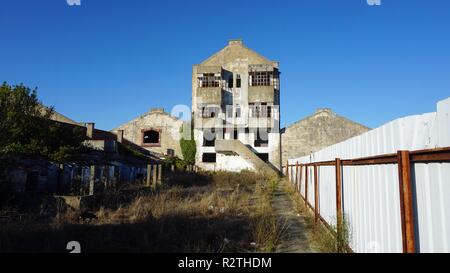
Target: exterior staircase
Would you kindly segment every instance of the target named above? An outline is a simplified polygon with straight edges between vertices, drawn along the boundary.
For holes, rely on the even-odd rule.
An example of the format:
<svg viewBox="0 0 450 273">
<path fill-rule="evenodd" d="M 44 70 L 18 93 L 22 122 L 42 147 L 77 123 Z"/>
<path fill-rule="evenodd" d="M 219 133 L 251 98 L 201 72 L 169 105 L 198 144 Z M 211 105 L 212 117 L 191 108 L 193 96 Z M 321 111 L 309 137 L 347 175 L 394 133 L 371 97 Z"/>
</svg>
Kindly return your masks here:
<svg viewBox="0 0 450 273">
<path fill-rule="evenodd" d="M 216 153 L 219 153 L 233 155 L 238 155 L 252 165 L 255 171 L 261 172 L 265 172 L 269 175 L 279 175 L 279 172 L 267 163 L 260 158 L 247 146 L 238 140 L 216 140 L 215 145 L 215 149 Z"/>
</svg>

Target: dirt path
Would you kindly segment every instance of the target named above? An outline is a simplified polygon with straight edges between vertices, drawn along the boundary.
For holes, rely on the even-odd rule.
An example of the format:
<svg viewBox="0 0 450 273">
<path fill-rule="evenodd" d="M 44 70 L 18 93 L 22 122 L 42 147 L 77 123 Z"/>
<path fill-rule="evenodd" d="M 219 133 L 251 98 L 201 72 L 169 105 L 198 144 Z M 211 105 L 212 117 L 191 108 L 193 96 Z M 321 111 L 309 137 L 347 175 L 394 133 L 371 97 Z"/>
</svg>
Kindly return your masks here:
<svg viewBox="0 0 450 273">
<path fill-rule="evenodd" d="M 304 216 L 296 211 L 294 202 L 293 202 L 281 183 L 278 183 L 277 188 L 274 190 L 272 200 L 272 206 L 278 219 L 278 223 L 284 230 L 280 243 L 277 248 L 276 252 L 287 253 L 306 253 L 317 252 L 310 246 L 310 232 L 307 227 L 306 221 Z"/>
</svg>

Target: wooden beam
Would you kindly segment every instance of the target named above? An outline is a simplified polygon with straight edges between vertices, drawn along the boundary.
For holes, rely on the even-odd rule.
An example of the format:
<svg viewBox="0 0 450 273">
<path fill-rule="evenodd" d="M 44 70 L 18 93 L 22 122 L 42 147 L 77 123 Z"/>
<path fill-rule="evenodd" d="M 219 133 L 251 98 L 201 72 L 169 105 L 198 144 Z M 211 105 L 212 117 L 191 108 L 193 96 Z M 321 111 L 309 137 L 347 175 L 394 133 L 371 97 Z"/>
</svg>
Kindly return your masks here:
<svg viewBox="0 0 450 273">
<path fill-rule="evenodd" d="M 296 165 L 296 169 L 295 178 L 295 182 L 294 184 L 297 189 L 298 182 L 299 170 L 299 164 L 297 160 Z"/>
<path fill-rule="evenodd" d="M 409 151 L 399 151 L 398 154 L 399 191 L 400 193 L 400 202 L 401 222 L 402 230 L 403 252 L 406 253 L 415 253 L 415 225 L 414 221 L 413 200 L 411 177 L 410 162 L 410 155 Z"/>
</svg>

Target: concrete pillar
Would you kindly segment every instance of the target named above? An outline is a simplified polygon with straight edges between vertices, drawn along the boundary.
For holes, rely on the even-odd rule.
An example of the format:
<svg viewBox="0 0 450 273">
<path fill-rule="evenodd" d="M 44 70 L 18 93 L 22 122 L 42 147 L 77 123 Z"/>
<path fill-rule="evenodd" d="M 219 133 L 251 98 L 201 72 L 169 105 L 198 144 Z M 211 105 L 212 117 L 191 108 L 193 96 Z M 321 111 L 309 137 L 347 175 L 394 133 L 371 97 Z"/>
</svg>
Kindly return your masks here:
<svg viewBox="0 0 450 273">
<path fill-rule="evenodd" d="M 89 195 L 94 195 L 95 178 L 95 165 L 91 165 L 90 168 L 90 172 L 89 189 Z"/>
<path fill-rule="evenodd" d="M 162 183 L 162 164 L 158 164 L 158 181 L 157 181 L 160 186 Z"/>
<path fill-rule="evenodd" d="M 157 175 L 157 165 L 155 164 L 152 165 L 153 177 L 152 182 L 152 186 L 155 190 L 156 187 Z"/>
<path fill-rule="evenodd" d="M 147 166 L 147 173 L 146 182 L 146 186 L 149 187 L 151 186 L 151 166 L 149 163 Z"/>
</svg>

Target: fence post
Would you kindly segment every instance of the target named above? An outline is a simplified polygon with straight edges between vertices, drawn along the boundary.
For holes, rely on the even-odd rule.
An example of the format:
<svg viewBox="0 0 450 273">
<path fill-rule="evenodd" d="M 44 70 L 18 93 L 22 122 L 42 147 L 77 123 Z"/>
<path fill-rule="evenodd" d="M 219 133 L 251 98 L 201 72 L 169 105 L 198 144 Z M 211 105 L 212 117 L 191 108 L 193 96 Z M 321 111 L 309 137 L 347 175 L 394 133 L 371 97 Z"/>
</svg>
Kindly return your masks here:
<svg viewBox="0 0 450 273">
<path fill-rule="evenodd" d="M 296 188 L 298 184 L 298 177 L 299 173 L 298 175 L 299 169 L 299 164 L 297 160 L 296 165 L 295 179 L 295 183 L 294 184 Z"/>
<path fill-rule="evenodd" d="M 289 172 L 289 162 L 287 159 L 286 164 L 286 176 L 288 177 L 288 181 L 290 181 Z"/>
<path fill-rule="evenodd" d="M 305 168 L 305 203 L 307 209 L 308 207 L 308 166 L 306 163 Z"/>
<path fill-rule="evenodd" d="M 95 178 L 95 165 L 91 165 L 90 168 L 90 172 L 89 189 L 89 195 L 94 195 Z"/>
<path fill-rule="evenodd" d="M 319 191 L 318 178 L 318 167 L 315 163 L 314 165 L 314 182 L 315 204 L 314 208 L 315 216 L 315 223 L 317 223 L 319 214 L 318 208 L 319 198 L 319 194 L 318 189 Z"/>
<path fill-rule="evenodd" d="M 161 185 L 162 183 L 162 164 L 158 164 L 158 185 Z"/>
<path fill-rule="evenodd" d="M 150 187 L 151 185 L 151 164 L 148 164 L 147 167 L 147 172 L 146 183 L 146 187 Z"/>
<path fill-rule="evenodd" d="M 153 176 L 152 181 L 152 188 L 154 189 L 156 188 L 157 178 L 157 165 L 153 164 L 152 167 Z"/>
<path fill-rule="evenodd" d="M 338 243 L 342 242 L 342 231 L 343 223 L 342 202 L 342 179 L 341 166 L 342 166 L 340 158 L 336 158 L 335 162 L 335 166 L 336 188 L 336 205 L 337 215 L 336 213 L 337 221 L 337 229 Z M 342 246 L 338 245 L 338 251 L 340 251 L 341 247 Z"/>
<path fill-rule="evenodd" d="M 302 174 L 302 170 L 303 164 L 300 164 L 299 168 L 300 167 L 299 179 L 298 190 L 298 191 L 301 196 L 301 190 Z"/>
<path fill-rule="evenodd" d="M 398 165 L 399 181 L 400 203 L 402 231 L 403 253 L 415 253 L 415 233 L 413 204 L 412 185 L 411 180 L 410 159 L 410 155 L 409 151 L 398 151 L 397 156 Z"/>
</svg>

